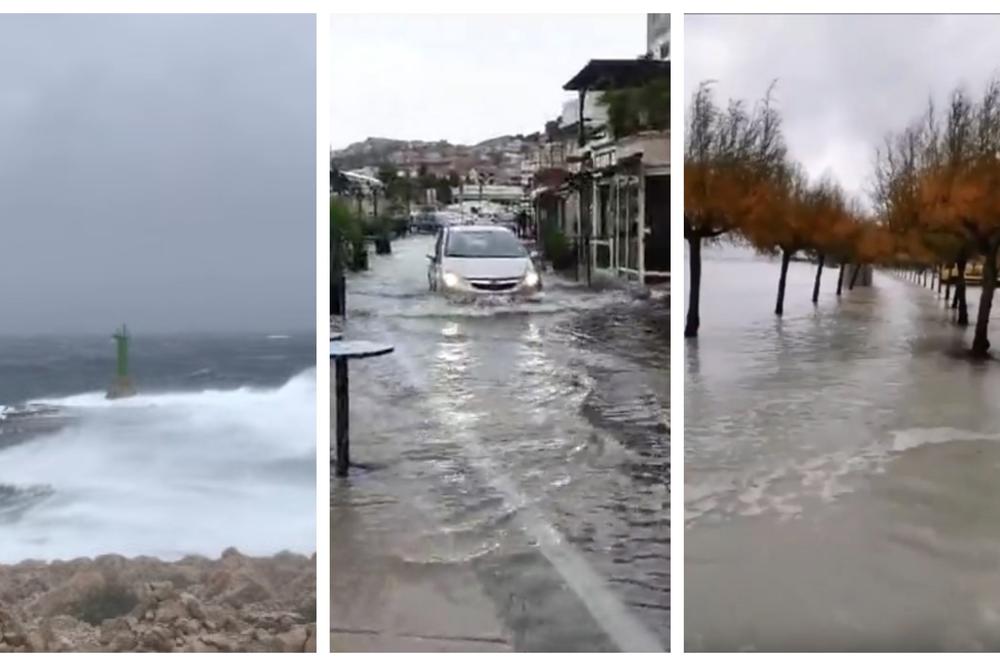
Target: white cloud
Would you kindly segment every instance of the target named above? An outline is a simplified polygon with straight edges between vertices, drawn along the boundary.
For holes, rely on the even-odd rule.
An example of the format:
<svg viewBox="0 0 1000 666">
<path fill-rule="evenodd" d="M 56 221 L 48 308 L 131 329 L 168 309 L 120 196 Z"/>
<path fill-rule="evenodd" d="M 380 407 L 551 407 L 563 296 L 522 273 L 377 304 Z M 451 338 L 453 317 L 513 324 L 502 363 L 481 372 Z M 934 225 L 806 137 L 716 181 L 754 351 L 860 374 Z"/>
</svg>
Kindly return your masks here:
<svg viewBox="0 0 1000 666">
<path fill-rule="evenodd" d="M 331 17 L 331 142 L 335 148 L 371 136 L 473 143 L 499 134 L 538 131 L 561 111 L 562 101 L 572 95 L 561 88 L 591 58 L 633 58 L 645 51 L 645 14 L 626 15 L 463 15 L 432 16 L 340 15 Z"/>
</svg>

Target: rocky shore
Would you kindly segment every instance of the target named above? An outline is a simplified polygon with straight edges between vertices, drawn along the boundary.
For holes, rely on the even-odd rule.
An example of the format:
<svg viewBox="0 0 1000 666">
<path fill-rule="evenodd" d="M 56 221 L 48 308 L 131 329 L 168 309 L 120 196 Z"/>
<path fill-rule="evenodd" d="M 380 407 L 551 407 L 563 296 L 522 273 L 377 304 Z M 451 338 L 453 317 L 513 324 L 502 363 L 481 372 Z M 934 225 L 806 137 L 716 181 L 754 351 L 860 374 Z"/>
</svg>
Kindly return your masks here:
<svg viewBox="0 0 1000 666">
<path fill-rule="evenodd" d="M 27 561 L 14 565 L 0 565 L 0 652 L 137 652 L 310 652 L 316 649 L 315 620 L 316 558 L 288 553 L 263 558 L 249 557 L 229 548 L 218 560 L 192 556 L 173 563 L 145 557 L 127 558 L 115 555 L 50 562 Z"/>
</svg>

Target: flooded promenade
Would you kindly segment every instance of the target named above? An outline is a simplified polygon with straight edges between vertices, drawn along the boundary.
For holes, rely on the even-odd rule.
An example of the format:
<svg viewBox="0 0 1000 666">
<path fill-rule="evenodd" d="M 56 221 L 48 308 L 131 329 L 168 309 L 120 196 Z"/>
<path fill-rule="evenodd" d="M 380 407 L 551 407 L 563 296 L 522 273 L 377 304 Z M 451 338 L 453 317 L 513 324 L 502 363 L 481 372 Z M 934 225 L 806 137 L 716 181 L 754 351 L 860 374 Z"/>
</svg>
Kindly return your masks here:
<svg viewBox="0 0 1000 666">
<path fill-rule="evenodd" d="M 701 329 L 698 339 L 685 345 L 685 638 L 687 650 L 967 650 L 1000 648 L 1000 491 L 996 482 L 1000 461 L 1000 368 L 995 361 L 975 363 L 963 357 L 973 333 L 950 324 L 952 313 L 936 293 L 882 271 L 875 274 L 874 285 L 835 296 L 836 269 L 827 269 L 818 307 L 809 302 L 815 265 L 794 262 L 789 270 L 785 317 L 772 315 L 779 265 L 739 251 L 715 248 L 705 256 Z M 979 290 L 969 289 L 969 312 L 974 318 Z"/>
<path fill-rule="evenodd" d="M 428 291 L 426 269 L 434 238 L 419 235 L 393 242 L 393 255 L 373 258 L 372 271 L 348 277 L 346 337 L 383 341 L 396 345 L 391 356 L 351 363 L 351 460 L 362 465 L 347 479 L 334 478 L 331 503 L 333 649 L 367 649 L 666 650 L 669 642 L 669 575 L 668 300 L 638 300 L 619 290 L 594 293 L 546 273 L 542 303 L 486 306 L 451 304 Z M 364 572 L 377 572 L 388 583 L 374 589 Z M 434 623 L 430 616 L 450 613 L 449 621 Z M 449 596 L 454 604 L 433 605 Z"/>
</svg>

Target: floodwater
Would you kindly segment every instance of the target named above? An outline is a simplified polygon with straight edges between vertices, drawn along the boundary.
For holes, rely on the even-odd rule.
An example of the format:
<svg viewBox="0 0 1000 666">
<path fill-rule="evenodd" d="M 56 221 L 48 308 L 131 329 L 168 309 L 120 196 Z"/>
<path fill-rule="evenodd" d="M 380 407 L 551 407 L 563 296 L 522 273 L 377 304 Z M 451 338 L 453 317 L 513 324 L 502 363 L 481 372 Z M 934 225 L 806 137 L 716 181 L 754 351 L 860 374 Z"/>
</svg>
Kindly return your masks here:
<svg viewBox="0 0 1000 666">
<path fill-rule="evenodd" d="M 638 299 L 622 291 L 590 292 L 545 274 L 546 292 L 542 303 L 486 306 L 451 304 L 427 290 L 426 266 L 434 239 L 421 235 L 394 241 L 391 257 L 373 257 L 372 271 L 348 279 L 346 337 L 394 343 L 393 355 L 351 362 L 351 460 L 365 465 L 346 480 L 334 478 L 331 508 L 334 568 L 346 549 L 377 543 L 381 552 L 365 554 L 390 560 L 418 576 L 470 569 L 517 650 L 666 650 L 669 643 L 668 299 Z M 334 571 L 334 609 L 338 605 L 336 580 L 350 577 L 350 571 Z"/>
<path fill-rule="evenodd" d="M 827 270 L 818 307 L 810 303 L 814 265 L 794 262 L 790 268 L 785 317 L 772 316 L 779 265 L 738 252 L 714 250 L 704 264 L 702 331 L 685 349 L 685 638 L 687 650 L 1000 650 L 1000 363 L 974 363 L 960 356 L 973 334 L 953 326 L 942 296 L 887 273 L 875 273 L 874 285 L 835 296 L 836 270 Z M 978 290 L 969 290 L 969 313 L 974 319 Z M 1000 339 L 1000 324 L 991 333 Z"/>
</svg>

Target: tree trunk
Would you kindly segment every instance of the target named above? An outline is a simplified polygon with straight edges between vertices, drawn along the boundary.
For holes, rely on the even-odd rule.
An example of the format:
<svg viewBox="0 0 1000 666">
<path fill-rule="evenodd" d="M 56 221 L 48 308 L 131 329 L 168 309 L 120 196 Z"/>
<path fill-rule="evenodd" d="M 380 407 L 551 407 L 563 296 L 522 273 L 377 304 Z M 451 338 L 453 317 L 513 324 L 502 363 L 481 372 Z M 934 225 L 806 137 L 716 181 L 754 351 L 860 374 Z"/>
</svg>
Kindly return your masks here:
<svg viewBox="0 0 1000 666">
<path fill-rule="evenodd" d="M 972 345 L 972 355 L 977 358 L 985 358 L 989 356 L 988 352 L 990 345 L 988 338 L 989 321 L 993 296 L 996 285 L 996 272 L 997 249 L 998 244 L 995 240 L 990 245 L 984 257 L 983 280 L 974 337 Z"/>
<path fill-rule="evenodd" d="M 861 265 L 859 262 L 855 267 L 852 273 L 851 279 L 849 285 L 849 290 L 853 290 L 861 269 Z"/>
<path fill-rule="evenodd" d="M 955 310 L 958 306 L 960 288 L 960 284 L 964 277 L 964 264 L 960 261 L 956 263 L 955 288 L 954 293 L 950 304 L 950 308 Z"/>
<path fill-rule="evenodd" d="M 818 301 L 818 298 L 821 281 L 821 276 L 824 265 L 825 257 L 823 254 L 818 254 L 818 264 L 815 279 L 812 297 L 812 301 L 815 305 Z"/>
<path fill-rule="evenodd" d="M 699 311 L 700 307 L 700 292 L 702 263 L 701 258 L 701 239 L 699 235 L 693 234 L 688 240 L 691 283 L 689 289 L 689 302 L 684 335 L 685 339 L 697 337 L 700 321 Z"/>
<path fill-rule="evenodd" d="M 955 306 L 958 310 L 958 315 L 957 324 L 964 327 L 969 325 L 966 297 L 966 283 L 965 279 L 966 261 L 963 257 L 958 264 L 958 278 L 955 291 Z"/>
<path fill-rule="evenodd" d="M 783 304 L 785 292 L 787 272 L 791 257 L 791 253 L 787 251 L 783 251 L 782 254 L 781 271 L 780 275 L 775 313 L 777 315 L 782 317 L 783 311 Z"/>
<path fill-rule="evenodd" d="M 841 261 L 839 267 L 837 287 L 836 294 L 839 298 L 842 292 L 843 281 L 845 268 L 845 262 Z"/>
<path fill-rule="evenodd" d="M 963 281 L 958 299 L 958 313 L 957 324 L 960 326 L 965 327 L 969 325 L 968 309 L 967 304 L 967 286 L 964 281 Z"/>
<path fill-rule="evenodd" d="M 338 235 L 331 243 L 330 306 L 330 313 L 333 315 L 343 316 L 346 310 L 343 259 L 343 252 L 344 246 Z"/>
</svg>

